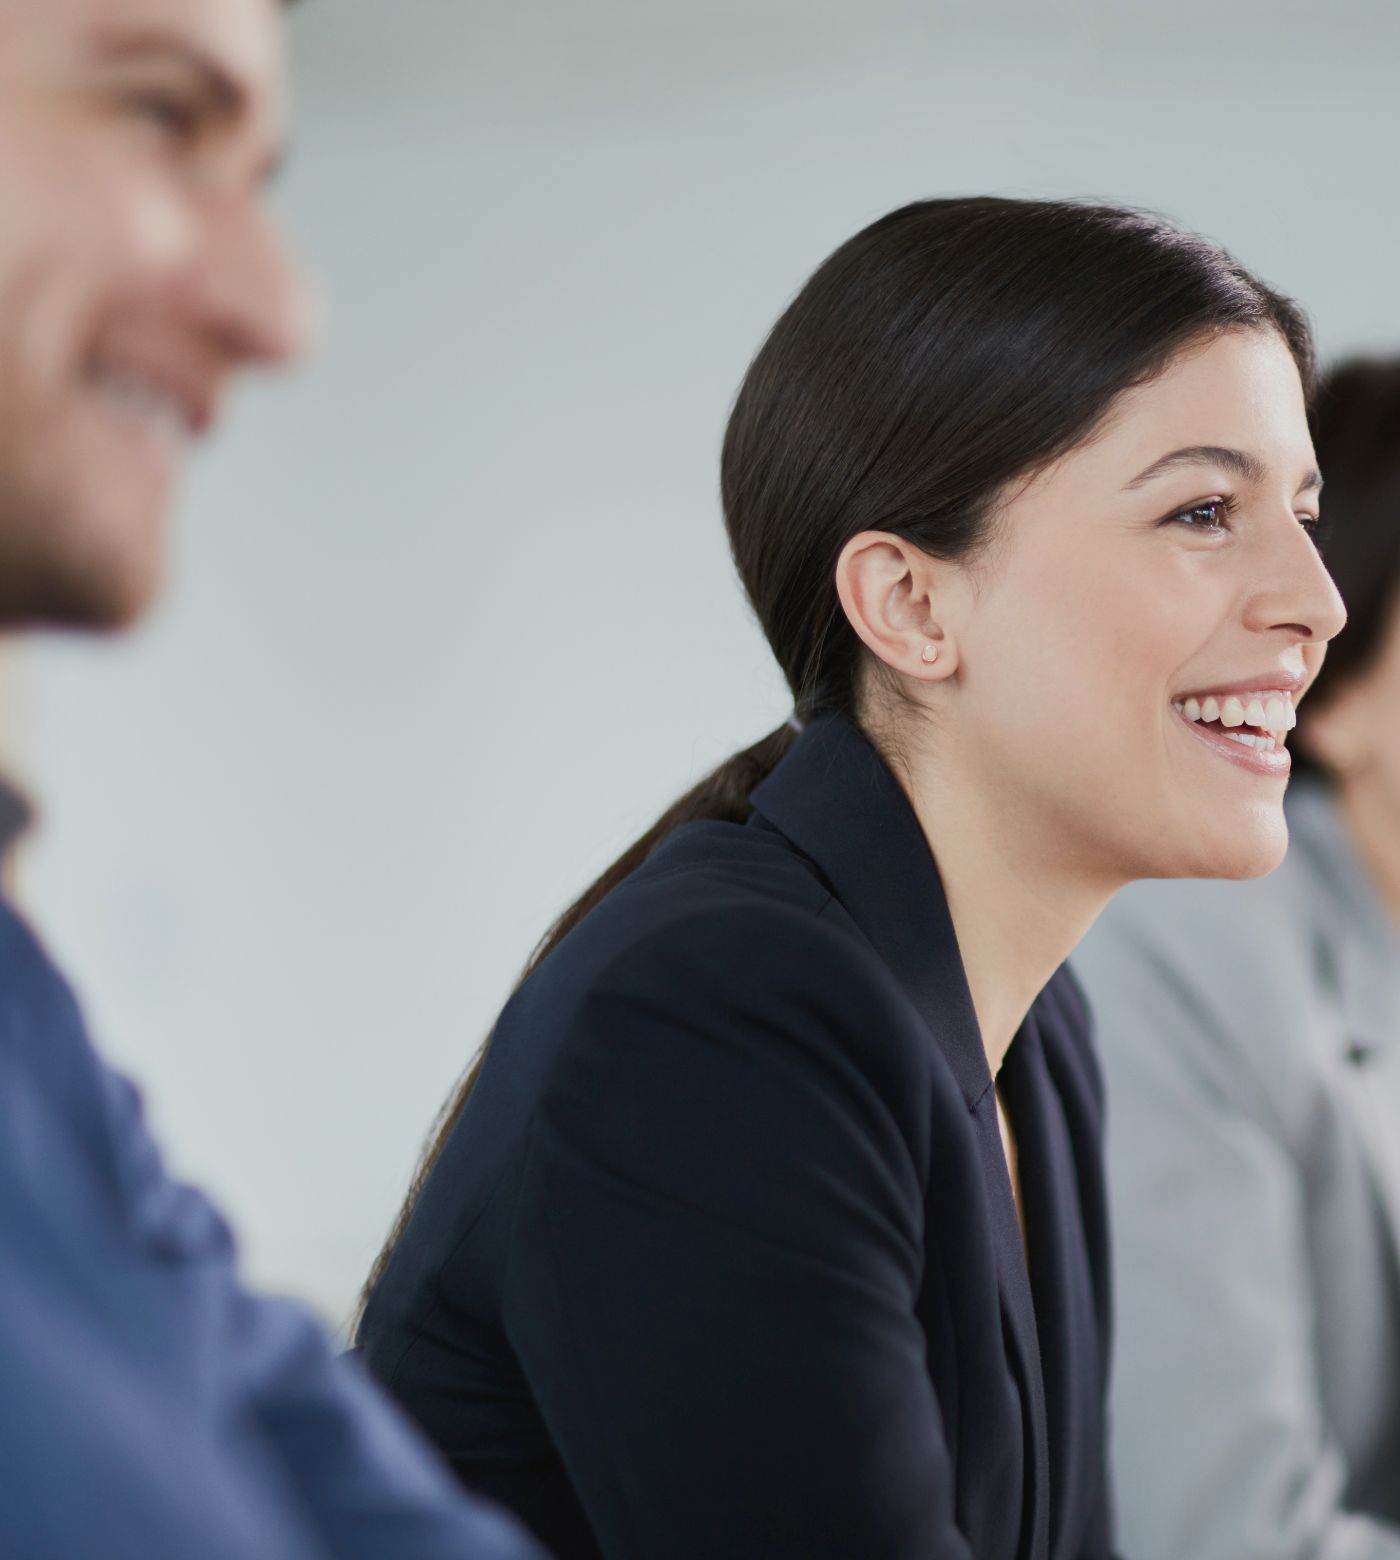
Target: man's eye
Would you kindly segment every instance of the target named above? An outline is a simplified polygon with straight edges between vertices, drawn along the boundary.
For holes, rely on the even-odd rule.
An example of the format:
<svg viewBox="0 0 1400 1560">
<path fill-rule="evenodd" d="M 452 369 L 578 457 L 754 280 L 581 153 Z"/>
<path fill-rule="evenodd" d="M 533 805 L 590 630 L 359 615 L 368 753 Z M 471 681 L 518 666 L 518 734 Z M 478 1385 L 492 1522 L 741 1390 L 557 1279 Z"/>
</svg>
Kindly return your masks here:
<svg viewBox="0 0 1400 1560">
<path fill-rule="evenodd" d="M 170 92 L 144 91 L 131 96 L 130 103 L 132 111 L 165 136 L 177 141 L 191 140 L 200 126 L 198 112 L 188 101 Z"/>
<path fill-rule="evenodd" d="M 1235 502 L 1229 498 L 1216 498 L 1192 506 L 1171 516 L 1171 520 L 1200 530 L 1220 530 L 1226 528 L 1226 522 L 1235 509 Z"/>
</svg>

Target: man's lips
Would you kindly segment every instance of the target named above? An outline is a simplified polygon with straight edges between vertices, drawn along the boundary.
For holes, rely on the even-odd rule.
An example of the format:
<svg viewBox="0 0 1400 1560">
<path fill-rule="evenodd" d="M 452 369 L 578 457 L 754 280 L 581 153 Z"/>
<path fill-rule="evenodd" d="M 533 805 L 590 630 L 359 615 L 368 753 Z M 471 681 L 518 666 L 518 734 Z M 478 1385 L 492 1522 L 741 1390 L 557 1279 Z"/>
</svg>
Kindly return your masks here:
<svg viewBox="0 0 1400 1560">
<path fill-rule="evenodd" d="M 128 410 L 137 411 L 144 408 L 154 416 L 164 416 L 188 438 L 201 438 L 213 427 L 217 410 L 217 390 L 211 376 L 170 363 L 113 354 L 99 358 L 93 365 L 90 376 L 98 386 L 122 401 Z"/>
</svg>

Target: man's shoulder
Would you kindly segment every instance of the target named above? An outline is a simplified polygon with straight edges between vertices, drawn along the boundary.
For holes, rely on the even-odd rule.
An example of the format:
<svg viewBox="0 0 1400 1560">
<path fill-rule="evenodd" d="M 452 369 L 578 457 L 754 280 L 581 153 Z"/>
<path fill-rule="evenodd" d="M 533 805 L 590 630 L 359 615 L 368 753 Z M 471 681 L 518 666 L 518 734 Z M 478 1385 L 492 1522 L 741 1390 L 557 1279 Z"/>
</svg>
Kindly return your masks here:
<svg viewBox="0 0 1400 1560">
<path fill-rule="evenodd" d="M 36 933 L 27 920 L 7 897 L 0 896 L 0 966 L 18 971 L 22 976 L 27 972 L 41 974 L 46 979 L 54 979 L 57 973 L 54 965 Z"/>
<path fill-rule="evenodd" d="M 40 1093 L 55 1107 L 61 1104 L 70 1110 L 89 1110 L 99 1105 L 103 1091 L 103 1069 L 90 1044 L 74 994 L 25 918 L 7 901 L 0 898 L 0 1081 L 0 1112 L 14 1109 L 2 1096 L 14 1097 L 22 1083 L 27 1094 Z"/>
<path fill-rule="evenodd" d="M 30 925 L 8 900 L 0 898 L 0 1072 L 15 1070 L 46 1079 L 57 1089 L 97 1064 L 87 1043 L 79 1010 L 71 990 Z"/>
<path fill-rule="evenodd" d="M 37 1198 L 46 1206 L 56 1207 L 77 1180 L 79 1160 L 90 1170 L 110 1145 L 114 1079 L 109 1078 L 90 1045 L 76 1001 L 33 930 L 11 904 L 0 899 L 0 1204 L 8 1197 Z"/>
</svg>

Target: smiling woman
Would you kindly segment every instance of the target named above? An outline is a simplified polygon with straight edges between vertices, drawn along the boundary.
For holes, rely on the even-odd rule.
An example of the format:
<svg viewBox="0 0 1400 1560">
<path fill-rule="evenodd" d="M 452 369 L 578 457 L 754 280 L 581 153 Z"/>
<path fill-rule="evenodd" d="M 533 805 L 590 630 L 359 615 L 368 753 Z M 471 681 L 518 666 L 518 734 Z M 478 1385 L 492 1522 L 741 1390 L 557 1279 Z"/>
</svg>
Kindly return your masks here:
<svg viewBox="0 0 1400 1560">
<path fill-rule="evenodd" d="M 1319 472 L 1309 437 L 1297 355 L 1278 330 L 1217 331 L 1183 348 L 1151 379 L 1125 392 L 1089 439 L 1024 482 L 1002 503 L 992 566 L 980 570 L 962 634 L 980 690 L 1005 689 L 1002 698 L 959 701 L 955 734 L 940 731 L 937 750 L 965 740 L 981 797 L 997 794 L 1020 834 L 1056 819 L 1055 839 L 1075 848 L 1075 876 L 1096 870 L 1102 898 L 1133 877 L 1254 876 L 1276 866 L 1287 844 L 1281 806 L 1292 704 L 1310 682 L 1344 612 L 1317 550 Z M 1035 708 L 1004 714 L 1015 686 L 1035 690 Z M 1043 849 L 1033 833 L 1021 845 L 1029 862 Z M 1029 742 L 1039 761 L 1029 774 L 1023 756 Z"/>
<path fill-rule="evenodd" d="M 787 308 L 747 372 L 724 440 L 722 486 L 729 538 L 745 588 L 794 694 L 794 718 L 705 777 L 564 914 L 540 947 L 450 1111 L 368 1290 L 359 1338 L 368 1359 L 469 1480 L 519 1512 L 562 1559 L 777 1560 L 1103 1560 L 1113 1550 L 1102 1441 L 1109 1330 L 1098 1080 L 1079 991 L 1061 963 L 1116 888 L 1139 876 L 1264 873 L 1283 851 L 1284 730 L 1344 614 L 1314 545 L 1318 478 L 1305 415 L 1312 349 L 1300 312 L 1214 247 L 1150 216 L 1105 206 L 983 198 L 923 202 L 888 214 L 836 250 Z"/>
<path fill-rule="evenodd" d="M 1111 1106 L 1106 1146 L 1115 1219 L 1115 1285 L 1121 1317 L 1112 1418 L 1125 1548 L 1143 1560 L 1400 1558 L 1400 1049 L 1400 626 L 1400 363 L 1346 363 L 1327 375 L 1312 417 L 1336 532 L 1327 557 L 1352 617 L 1302 709 L 1295 766 L 1285 805 L 1291 845 L 1278 871 L 1247 882 L 1139 882 L 1118 895 L 1074 955 L 1092 999 Z M 1240 694 L 1183 701 L 1182 716 L 1234 739 L 1278 715 L 1272 704 Z"/>
</svg>

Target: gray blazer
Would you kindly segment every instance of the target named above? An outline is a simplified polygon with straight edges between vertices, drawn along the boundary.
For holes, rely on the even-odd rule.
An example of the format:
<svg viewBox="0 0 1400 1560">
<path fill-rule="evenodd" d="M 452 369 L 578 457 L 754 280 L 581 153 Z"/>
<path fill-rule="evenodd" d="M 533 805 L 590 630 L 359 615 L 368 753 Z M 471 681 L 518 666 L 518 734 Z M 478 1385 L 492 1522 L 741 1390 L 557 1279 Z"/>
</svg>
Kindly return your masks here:
<svg viewBox="0 0 1400 1560">
<path fill-rule="evenodd" d="M 1400 937 L 1356 859 L 1325 789 L 1300 781 L 1287 800 L 1292 845 L 1285 863 L 1269 877 L 1247 882 L 1156 881 L 1134 884 L 1117 896 L 1072 961 L 1091 998 L 1107 1084 L 1107 1143 L 1117 1317 L 1112 1404 L 1123 1550 L 1135 1560 L 1400 1560 Z"/>
</svg>

